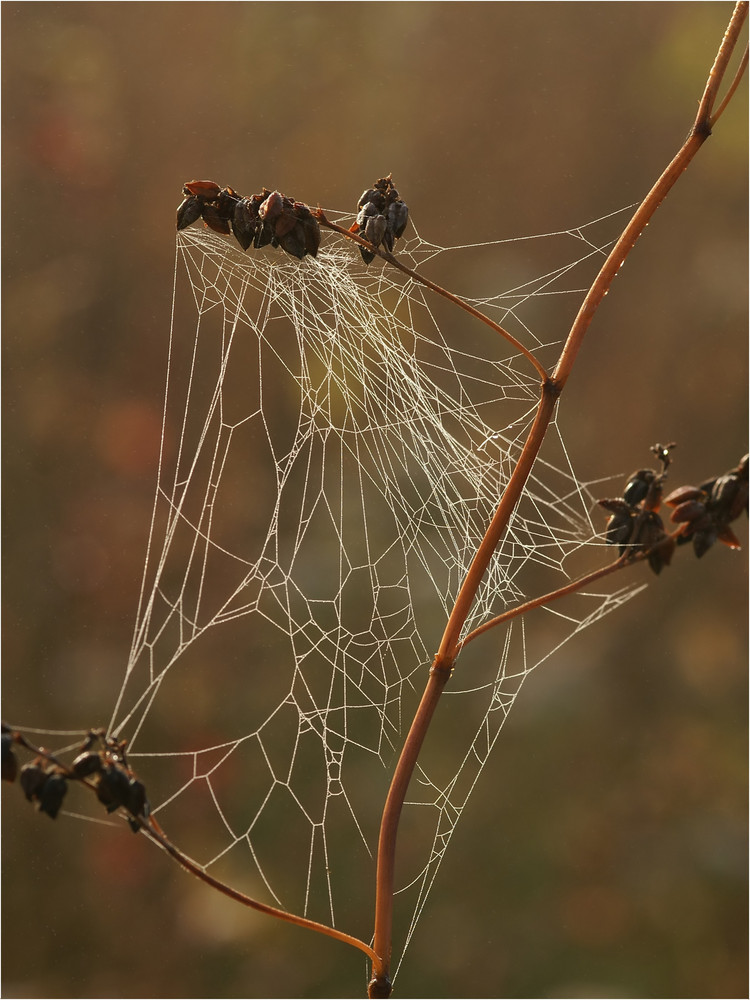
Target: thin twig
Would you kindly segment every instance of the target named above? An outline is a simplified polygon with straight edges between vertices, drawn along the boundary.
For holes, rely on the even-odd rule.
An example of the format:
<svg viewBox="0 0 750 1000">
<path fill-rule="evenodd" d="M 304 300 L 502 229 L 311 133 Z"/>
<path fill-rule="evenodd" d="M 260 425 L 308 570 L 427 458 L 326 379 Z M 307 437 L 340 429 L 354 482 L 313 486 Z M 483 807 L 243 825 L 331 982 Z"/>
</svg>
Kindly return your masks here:
<svg viewBox="0 0 750 1000">
<path fill-rule="evenodd" d="M 614 572 L 644 559 L 648 553 L 638 553 L 635 557 L 630 553 L 626 552 L 613 562 L 573 581 L 566 585 L 546 594 L 516 606 L 482 624 L 466 635 L 458 644 L 458 651 L 462 650 L 467 644 L 486 632 L 538 607 L 547 605 L 558 599 L 578 591 L 582 588 Z"/>
<path fill-rule="evenodd" d="M 723 100 L 719 107 L 710 118 L 710 125 L 712 129 L 721 116 L 728 105 L 743 76 L 748 64 L 748 48 L 747 45 L 744 52 L 734 78 Z"/>
<path fill-rule="evenodd" d="M 137 817 L 142 833 L 157 843 L 188 872 L 226 896 L 252 909 L 335 939 L 354 947 L 365 953 L 372 962 L 377 962 L 378 957 L 372 948 L 364 942 L 337 929 L 260 902 L 233 888 L 208 874 L 204 869 L 181 852 L 169 839 L 152 816 L 147 821 L 142 817 Z"/>
<path fill-rule="evenodd" d="M 362 951 L 374 964 L 377 960 L 377 955 L 369 945 L 353 936 L 334 928 L 263 903 L 250 897 L 208 874 L 203 868 L 187 856 L 172 843 L 154 816 L 134 815 L 125 810 L 124 815 L 137 822 L 141 832 L 163 849 L 188 872 L 229 898 L 257 911 L 338 940 Z M 79 776 L 53 753 L 32 743 L 20 732 L 14 731 L 14 740 L 30 752 L 56 765 L 67 778 L 85 786 L 95 794 L 97 790 L 95 783 Z"/>
<path fill-rule="evenodd" d="M 362 246 L 417 282 L 443 297 L 487 325 L 500 335 L 529 360 L 538 373 L 543 382 L 550 378 L 545 369 L 531 351 L 500 325 L 458 296 L 425 277 L 418 272 L 408 267 L 390 253 L 372 245 L 357 234 L 328 220 L 322 210 L 318 209 L 314 214 L 319 223 L 323 226 Z"/>
</svg>

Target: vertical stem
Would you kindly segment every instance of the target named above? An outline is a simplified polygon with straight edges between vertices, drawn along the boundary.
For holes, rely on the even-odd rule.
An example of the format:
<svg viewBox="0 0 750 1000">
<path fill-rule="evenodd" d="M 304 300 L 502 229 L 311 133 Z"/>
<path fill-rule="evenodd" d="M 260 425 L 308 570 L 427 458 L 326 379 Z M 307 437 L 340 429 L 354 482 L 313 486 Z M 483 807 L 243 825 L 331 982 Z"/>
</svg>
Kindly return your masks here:
<svg viewBox="0 0 750 1000">
<path fill-rule="evenodd" d="M 478 587 L 522 493 L 549 426 L 560 391 L 551 378 L 542 383 L 541 396 L 533 423 L 521 454 L 496 510 L 470 566 L 458 595 L 444 632 L 435 662 L 439 669 L 451 671 L 457 651 L 460 632 L 473 603 Z"/>
<path fill-rule="evenodd" d="M 388 794 L 382 817 L 377 859 L 375 924 L 373 948 L 379 959 L 373 966 L 373 978 L 370 984 L 369 997 L 386 997 L 390 995 L 389 970 L 390 966 L 395 858 L 398 826 L 407 788 L 439 698 L 451 674 L 459 643 L 459 635 L 470 609 L 479 585 L 524 487 L 549 425 L 559 393 L 551 379 L 547 379 L 542 385 L 541 396 L 529 435 L 493 518 L 476 553 L 457 598 L 431 669 L 426 688 L 401 753 Z"/>
<path fill-rule="evenodd" d="M 450 675 L 450 670 L 438 669 L 433 663 L 425 690 L 409 731 L 393 777 L 385 805 L 380 832 L 377 861 L 376 902 L 376 918 L 373 949 L 378 957 L 372 968 L 372 977 L 368 992 L 369 997 L 390 997 L 390 981 L 388 977 L 392 944 L 392 928 L 396 833 L 407 789 L 432 717 L 443 689 Z"/>
<path fill-rule="evenodd" d="M 431 668 L 426 688 L 403 748 L 387 798 L 381 823 L 377 865 L 374 951 L 378 955 L 368 993 L 370 997 L 390 997 L 390 965 L 395 854 L 398 826 L 407 788 L 439 698 L 452 670 L 459 647 L 459 636 L 470 610 L 482 578 L 506 528 L 527 481 L 553 415 L 556 402 L 566 383 L 591 321 L 617 273 L 655 212 L 711 132 L 711 115 L 717 93 L 747 14 L 748 2 L 737 3 L 709 74 L 693 127 L 687 139 L 641 204 L 609 255 L 586 296 L 567 338 L 552 378 L 544 376 L 537 413 L 520 457 L 461 587 Z"/>
</svg>

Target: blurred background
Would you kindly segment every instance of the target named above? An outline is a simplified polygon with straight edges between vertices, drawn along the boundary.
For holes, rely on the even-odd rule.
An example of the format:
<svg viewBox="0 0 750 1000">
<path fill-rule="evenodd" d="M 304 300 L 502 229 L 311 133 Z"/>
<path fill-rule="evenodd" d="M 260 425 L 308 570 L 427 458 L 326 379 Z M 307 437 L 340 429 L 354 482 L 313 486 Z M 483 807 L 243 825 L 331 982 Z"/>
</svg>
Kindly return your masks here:
<svg viewBox="0 0 750 1000">
<path fill-rule="evenodd" d="M 732 7 L 724 3 L 34 3 L 3 3 L 4 715 L 14 723 L 53 728 L 108 718 L 130 645 L 155 480 L 174 261 L 174 215 L 184 180 L 205 176 L 249 194 L 266 184 L 313 204 L 347 210 L 376 178 L 391 171 L 423 238 L 444 246 L 573 228 L 642 198 L 685 137 Z M 641 568 L 649 590 L 568 647 L 563 665 L 553 660 L 529 679 L 456 833 L 396 984 L 401 997 L 737 997 L 746 995 L 747 897 L 746 556 L 716 545 L 699 563 L 686 551 L 657 580 Z M 712 136 L 662 207 L 601 308 L 564 397 L 560 421 L 575 469 L 585 481 L 648 466 L 653 442 L 677 440 L 673 483 L 696 483 L 732 467 L 747 449 L 747 103 L 745 82 Z M 342 946 L 249 914 L 189 879 L 139 837 L 62 818 L 53 825 L 4 787 L 4 997 L 339 997 L 365 994 L 365 963 Z M 445 256 L 428 275 L 470 295 L 489 290 Z M 548 266 L 543 243 L 519 244 L 519 264 L 539 274 Z M 564 338 L 568 315 L 541 317 L 543 340 Z"/>
</svg>

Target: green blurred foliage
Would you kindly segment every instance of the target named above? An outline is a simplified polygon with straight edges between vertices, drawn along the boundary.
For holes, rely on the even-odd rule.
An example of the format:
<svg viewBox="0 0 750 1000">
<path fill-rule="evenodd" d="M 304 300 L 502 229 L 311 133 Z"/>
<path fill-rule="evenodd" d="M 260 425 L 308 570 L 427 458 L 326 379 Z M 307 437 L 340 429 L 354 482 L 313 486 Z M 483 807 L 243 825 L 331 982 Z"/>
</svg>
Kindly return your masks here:
<svg viewBox="0 0 750 1000">
<path fill-rule="evenodd" d="M 4 214 L 4 712 L 11 720 L 53 728 L 81 718 L 100 723 L 119 684 L 137 602 L 156 465 L 172 284 L 174 212 L 184 180 L 205 176 L 249 194 L 265 184 L 327 208 L 353 209 L 361 189 L 391 170 L 424 238 L 446 245 L 566 230 L 640 199 L 683 140 L 731 9 L 724 3 L 8 3 L 3 4 Z M 459 827 L 397 981 L 399 997 L 746 996 L 746 574 L 744 557 L 716 547 L 699 563 L 684 554 L 646 592 L 530 677 Z M 744 84 L 712 137 L 655 218 L 598 315 L 563 403 L 561 423 L 576 471 L 586 480 L 639 468 L 655 440 L 678 440 L 678 482 L 696 482 L 732 466 L 746 449 L 747 102 Z M 44 997 L 362 996 L 366 973 L 358 954 L 248 913 L 193 882 L 130 832 L 41 817 L 5 788 L 4 995 Z M 452 269 L 450 255 L 429 275 L 460 292 L 492 277 Z M 545 339 L 563 339 L 566 321 L 552 305 L 539 317 Z M 545 249 L 522 243 L 517 267 L 542 272 Z M 352 893 L 372 898 L 371 873 L 352 875 Z"/>
</svg>

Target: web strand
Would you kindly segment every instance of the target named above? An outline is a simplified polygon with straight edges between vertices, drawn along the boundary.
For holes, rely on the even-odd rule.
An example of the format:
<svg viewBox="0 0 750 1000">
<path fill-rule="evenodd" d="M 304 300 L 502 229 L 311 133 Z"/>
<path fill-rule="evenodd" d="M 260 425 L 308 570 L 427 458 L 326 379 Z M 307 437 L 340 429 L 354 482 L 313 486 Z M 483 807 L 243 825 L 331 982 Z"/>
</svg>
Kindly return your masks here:
<svg viewBox="0 0 750 1000">
<path fill-rule="evenodd" d="M 134 766 L 154 773 L 148 785 L 156 814 L 179 842 L 182 825 L 201 814 L 213 814 L 211 845 L 200 835 L 199 863 L 242 880 L 275 905 L 336 925 L 347 916 L 346 893 L 351 865 L 360 864 L 359 884 L 371 885 L 379 816 L 389 773 L 448 612 L 522 446 L 538 397 L 538 376 L 485 332 L 458 337 L 443 331 L 437 307 L 422 286 L 378 266 L 364 268 L 350 247 L 324 244 L 316 260 L 290 261 L 269 252 L 243 254 L 210 231 L 189 229 L 179 234 L 160 458 L 141 594 L 130 654 L 109 730 L 129 739 Z M 418 834 L 400 893 L 413 914 L 404 929 L 403 946 L 410 940 L 455 828 L 526 677 L 573 636 L 629 598 L 633 590 L 603 591 L 567 598 L 564 607 L 539 610 L 531 626 L 513 622 L 477 656 L 462 653 L 440 725 L 450 729 L 454 755 L 423 759 L 405 811 Z M 600 540 L 590 515 L 594 500 L 575 472 L 556 423 L 532 482 L 482 583 L 465 632 L 525 599 L 536 580 L 568 581 Z M 523 310 L 542 296 L 581 296 L 587 265 L 598 266 L 614 214 L 559 237 L 568 256 L 550 272 L 474 301 L 536 348 L 543 340 L 531 332 Z M 402 252 L 407 265 L 417 268 L 444 250 L 414 237 Z"/>
</svg>

